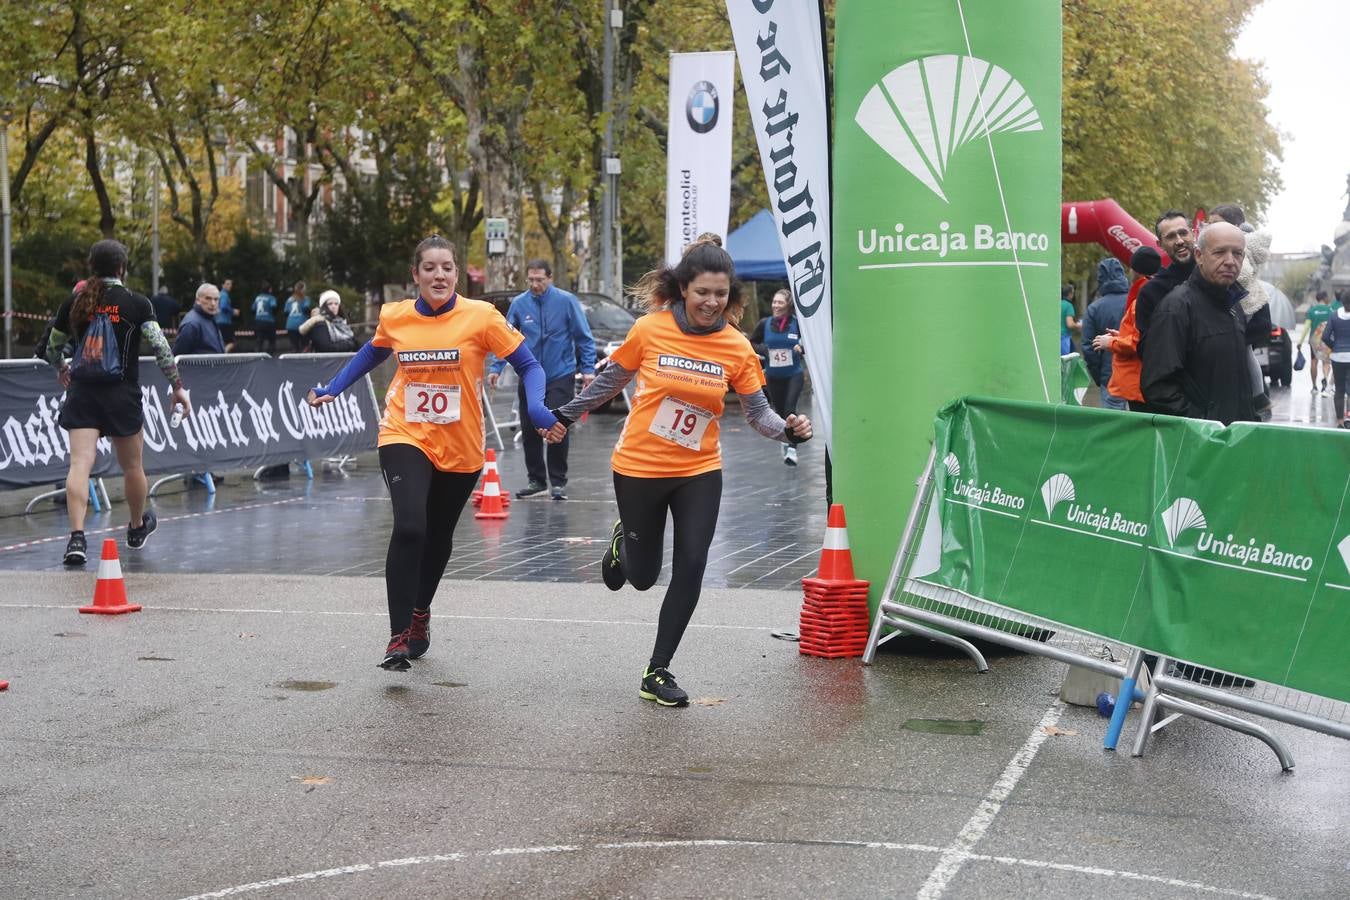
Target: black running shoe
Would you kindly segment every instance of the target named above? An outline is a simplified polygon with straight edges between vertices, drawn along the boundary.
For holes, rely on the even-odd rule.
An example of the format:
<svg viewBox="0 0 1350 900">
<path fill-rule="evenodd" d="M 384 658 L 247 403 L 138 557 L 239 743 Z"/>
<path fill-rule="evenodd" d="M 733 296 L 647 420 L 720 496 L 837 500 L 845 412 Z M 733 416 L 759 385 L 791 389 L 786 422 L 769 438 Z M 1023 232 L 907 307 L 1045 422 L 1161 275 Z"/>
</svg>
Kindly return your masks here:
<svg viewBox="0 0 1350 900">
<path fill-rule="evenodd" d="M 619 557 L 620 543 L 623 538 L 623 526 L 621 520 L 615 520 L 611 540 L 601 562 L 602 577 L 607 587 L 614 592 L 620 590 L 626 582 Z"/>
<path fill-rule="evenodd" d="M 544 492 L 548 490 L 548 484 L 532 481 L 524 487 L 515 492 L 515 496 L 522 499 L 528 497 Z"/>
<path fill-rule="evenodd" d="M 87 560 L 87 545 L 84 531 L 72 531 L 66 547 L 63 561 L 65 566 L 83 566 Z"/>
<path fill-rule="evenodd" d="M 429 650 L 430 638 L 430 615 L 429 610 L 420 610 L 414 609 L 411 624 L 407 632 L 408 658 L 414 660 L 421 658 Z"/>
<path fill-rule="evenodd" d="M 128 526 L 126 536 L 126 546 L 133 550 L 139 550 L 144 547 L 149 537 L 157 528 L 157 516 L 152 510 L 145 510 L 140 527 Z"/>
<path fill-rule="evenodd" d="M 409 655 L 408 632 L 406 630 L 391 638 L 385 652 L 382 662 L 378 664 L 381 668 L 392 671 L 406 671 L 410 669 Z"/>
<path fill-rule="evenodd" d="M 641 698 L 653 701 L 660 705 L 670 707 L 684 707 L 688 705 L 689 699 L 687 693 L 678 687 L 673 675 L 664 667 L 646 670 L 641 682 L 639 694 Z"/>
</svg>

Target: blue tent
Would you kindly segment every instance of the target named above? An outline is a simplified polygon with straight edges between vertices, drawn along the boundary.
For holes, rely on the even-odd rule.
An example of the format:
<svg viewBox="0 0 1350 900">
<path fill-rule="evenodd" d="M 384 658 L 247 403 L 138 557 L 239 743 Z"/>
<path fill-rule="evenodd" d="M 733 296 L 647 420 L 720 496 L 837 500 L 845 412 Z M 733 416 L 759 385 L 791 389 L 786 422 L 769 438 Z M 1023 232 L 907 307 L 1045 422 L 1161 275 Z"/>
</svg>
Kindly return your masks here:
<svg viewBox="0 0 1350 900">
<path fill-rule="evenodd" d="M 787 281 L 786 267 L 781 251 L 777 229 L 772 213 L 767 210 L 761 210 L 742 226 L 729 234 L 726 241 L 726 248 L 733 259 L 738 279 L 748 281 Z"/>
</svg>

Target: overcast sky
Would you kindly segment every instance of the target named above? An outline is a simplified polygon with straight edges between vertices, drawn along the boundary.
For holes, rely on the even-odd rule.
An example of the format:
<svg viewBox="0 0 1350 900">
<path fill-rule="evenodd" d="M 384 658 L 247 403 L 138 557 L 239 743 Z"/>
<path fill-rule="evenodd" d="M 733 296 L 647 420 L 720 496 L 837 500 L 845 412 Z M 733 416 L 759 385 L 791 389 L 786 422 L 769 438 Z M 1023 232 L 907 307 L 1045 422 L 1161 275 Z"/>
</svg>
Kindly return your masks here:
<svg viewBox="0 0 1350 900">
<path fill-rule="evenodd" d="M 1350 172 L 1350 0 L 1265 0 L 1249 21 L 1237 45 L 1238 56 L 1263 62 L 1270 91 L 1267 101 L 1270 122 L 1282 132 L 1283 158 L 1280 169 L 1283 187 L 1268 209 L 1262 225 L 1271 231 L 1274 252 L 1316 251 L 1322 244 L 1332 244 L 1333 231 L 1346 208 L 1346 177 Z"/>
</svg>

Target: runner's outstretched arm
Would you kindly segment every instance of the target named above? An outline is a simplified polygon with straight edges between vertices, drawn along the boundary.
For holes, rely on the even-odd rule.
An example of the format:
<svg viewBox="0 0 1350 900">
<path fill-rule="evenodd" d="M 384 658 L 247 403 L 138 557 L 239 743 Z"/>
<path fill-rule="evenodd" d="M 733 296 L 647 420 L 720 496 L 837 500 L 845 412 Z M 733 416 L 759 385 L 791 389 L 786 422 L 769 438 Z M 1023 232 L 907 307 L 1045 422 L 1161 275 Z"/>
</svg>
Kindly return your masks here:
<svg viewBox="0 0 1350 900">
<path fill-rule="evenodd" d="M 546 377 L 543 369 L 523 342 L 506 358 L 522 381 L 526 400 L 528 416 L 536 428 L 548 429 L 557 423 L 557 419 L 544 403 Z"/>
<path fill-rule="evenodd" d="M 598 373 L 595 378 L 576 398 L 553 412 L 559 420 L 569 426 L 585 413 L 594 410 L 620 393 L 636 374 L 635 370 L 626 369 L 611 360 Z"/>
<path fill-rule="evenodd" d="M 150 344 L 159 368 L 172 388 L 175 403 L 181 405 L 185 415 L 191 415 L 191 405 L 183 384 L 170 346 L 157 321 L 153 320 L 141 324 L 141 334 Z"/>
<path fill-rule="evenodd" d="M 787 423 L 771 407 L 763 391 L 747 394 L 738 394 L 746 419 L 753 429 L 762 435 L 777 441 L 797 444 L 805 442 L 810 437 L 802 437 L 787 427 Z"/>
<path fill-rule="evenodd" d="M 391 348 L 374 346 L 373 341 L 367 341 L 356 354 L 334 377 L 327 386 L 315 386 L 311 392 L 317 397 L 335 397 L 371 371 L 391 355 Z"/>
</svg>

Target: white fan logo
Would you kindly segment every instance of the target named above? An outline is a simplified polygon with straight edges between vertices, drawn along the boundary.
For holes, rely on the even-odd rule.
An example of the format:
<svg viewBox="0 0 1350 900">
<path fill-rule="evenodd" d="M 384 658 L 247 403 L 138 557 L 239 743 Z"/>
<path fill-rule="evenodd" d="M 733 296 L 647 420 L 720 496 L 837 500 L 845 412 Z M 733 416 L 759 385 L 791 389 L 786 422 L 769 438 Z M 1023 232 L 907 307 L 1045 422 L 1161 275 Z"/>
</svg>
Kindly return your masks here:
<svg viewBox="0 0 1350 900">
<path fill-rule="evenodd" d="M 1060 502 L 1076 500 L 1075 486 L 1067 474 L 1060 473 L 1052 476 L 1042 485 L 1040 491 L 1046 511 L 1048 517 L 1053 515 L 1054 509 Z"/>
<path fill-rule="evenodd" d="M 961 468 L 958 460 L 954 453 L 949 452 L 943 460 L 943 464 L 949 476 L 954 478 L 960 476 L 961 472 Z"/>
<path fill-rule="evenodd" d="M 1338 545 L 1338 549 L 1348 572 L 1350 572 L 1350 535 L 1347 535 Z"/>
<path fill-rule="evenodd" d="M 1001 132 L 1024 133 L 1044 130 L 1038 112 L 1021 84 L 1002 68 L 975 57 L 946 54 L 916 59 L 891 71 L 865 95 L 854 119 L 881 148 L 945 202 L 949 202 L 942 188 L 954 150 L 970 142 Z"/>
<path fill-rule="evenodd" d="M 1177 536 L 1182 532 L 1191 528 L 1207 528 L 1207 522 L 1201 509 L 1193 499 L 1183 497 L 1178 499 L 1162 513 L 1162 518 L 1169 545 L 1175 546 Z"/>
</svg>

